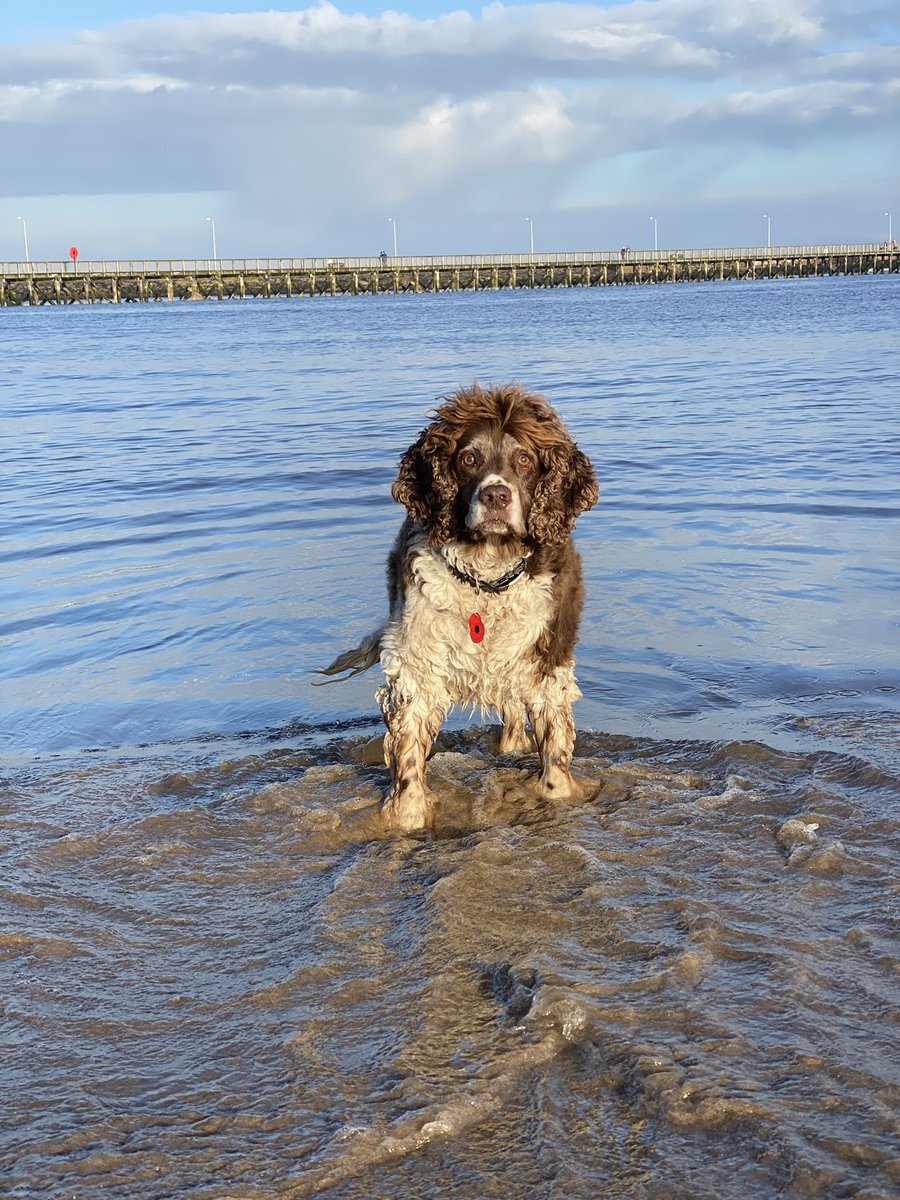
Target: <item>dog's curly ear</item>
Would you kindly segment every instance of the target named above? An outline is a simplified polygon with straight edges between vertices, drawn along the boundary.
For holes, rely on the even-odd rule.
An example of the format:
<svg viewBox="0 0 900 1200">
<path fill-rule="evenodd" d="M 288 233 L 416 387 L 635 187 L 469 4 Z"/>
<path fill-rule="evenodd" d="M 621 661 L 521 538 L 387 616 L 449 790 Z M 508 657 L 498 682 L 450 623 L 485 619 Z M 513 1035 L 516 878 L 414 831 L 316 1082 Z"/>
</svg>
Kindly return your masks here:
<svg viewBox="0 0 900 1200">
<path fill-rule="evenodd" d="M 536 489 L 528 520 L 528 535 L 540 545 L 562 545 L 567 541 L 579 515 L 597 503 L 599 492 L 592 464 L 585 454 L 573 443 L 567 440 L 539 452 L 542 470 L 542 475 Z"/>
<path fill-rule="evenodd" d="M 400 459 L 398 473 L 391 489 L 393 499 L 404 506 L 412 518 L 424 525 L 430 507 L 427 500 L 431 479 L 422 450 L 427 431 L 423 431 L 416 443 L 408 448 Z"/>
<path fill-rule="evenodd" d="M 421 525 L 428 535 L 429 544 L 439 546 L 452 539 L 456 532 L 454 508 L 457 486 L 450 469 L 450 462 L 455 439 L 439 422 L 422 431 L 416 443 L 401 456 L 398 474 L 392 486 L 392 498 L 406 508 L 410 516 Z"/>
</svg>

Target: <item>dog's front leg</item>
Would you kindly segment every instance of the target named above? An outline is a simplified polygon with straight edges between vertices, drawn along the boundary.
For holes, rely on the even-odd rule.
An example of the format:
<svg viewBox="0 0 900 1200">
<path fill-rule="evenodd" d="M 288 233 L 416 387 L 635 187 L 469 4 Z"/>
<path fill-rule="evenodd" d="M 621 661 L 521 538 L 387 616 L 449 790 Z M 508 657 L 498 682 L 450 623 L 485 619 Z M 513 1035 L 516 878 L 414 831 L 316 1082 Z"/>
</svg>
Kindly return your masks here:
<svg viewBox="0 0 900 1200">
<path fill-rule="evenodd" d="M 575 736 L 572 702 L 581 695 L 571 669 L 560 668 L 557 672 L 543 680 L 527 710 L 533 729 L 541 763 L 540 790 L 545 799 L 562 800 L 577 798 L 581 795 L 581 789 L 570 773 Z"/>
<path fill-rule="evenodd" d="M 388 731 L 384 740 L 385 762 L 391 772 L 392 784 L 383 804 L 383 818 L 389 827 L 408 833 L 428 829 L 431 825 L 436 798 L 425 784 L 425 765 L 434 739 L 440 727 L 442 715 L 439 706 L 420 697 L 412 698 L 401 695 L 392 683 L 378 690 L 377 695 Z"/>
<path fill-rule="evenodd" d="M 511 701 L 503 705 L 502 714 L 503 724 L 499 740 L 498 749 L 500 754 L 522 753 L 533 749 L 525 727 L 526 713 L 525 705 L 517 701 Z"/>
</svg>

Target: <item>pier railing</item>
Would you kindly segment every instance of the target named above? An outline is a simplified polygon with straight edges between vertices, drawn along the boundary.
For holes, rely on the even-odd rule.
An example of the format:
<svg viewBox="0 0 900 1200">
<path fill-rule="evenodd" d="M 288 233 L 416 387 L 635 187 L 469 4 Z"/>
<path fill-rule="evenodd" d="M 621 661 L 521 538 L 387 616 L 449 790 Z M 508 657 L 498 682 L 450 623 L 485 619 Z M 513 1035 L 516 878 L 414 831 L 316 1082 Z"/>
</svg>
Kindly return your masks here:
<svg viewBox="0 0 900 1200">
<path fill-rule="evenodd" d="M 613 251 L 508 253 L 430 256 L 383 256 L 353 257 L 349 256 L 223 259 L 219 258 L 119 260 L 46 260 L 0 262 L 0 274 L 9 277 L 26 274 L 155 275 L 231 272 L 331 271 L 335 270 L 476 268 L 499 266 L 527 266 L 550 262 L 561 266 L 624 262 L 640 264 L 724 260 L 830 256 L 844 254 L 869 254 L 892 249 L 887 242 L 876 243 L 681 249 L 633 250 L 628 247 Z"/>
</svg>

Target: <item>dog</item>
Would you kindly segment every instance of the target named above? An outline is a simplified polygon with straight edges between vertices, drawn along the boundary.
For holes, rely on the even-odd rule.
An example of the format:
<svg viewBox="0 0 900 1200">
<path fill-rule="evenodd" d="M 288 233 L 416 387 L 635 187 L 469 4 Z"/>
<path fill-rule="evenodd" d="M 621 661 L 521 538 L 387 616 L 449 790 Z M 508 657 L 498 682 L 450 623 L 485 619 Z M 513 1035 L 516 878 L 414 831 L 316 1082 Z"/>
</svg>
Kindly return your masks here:
<svg viewBox="0 0 900 1200">
<path fill-rule="evenodd" d="M 530 723 L 541 762 L 540 793 L 551 801 L 576 797 L 580 791 L 570 772 L 574 743 L 573 701 L 582 696 L 575 682 L 573 656 L 584 598 L 580 559 L 570 537 L 577 517 L 598 502 L 598 488 L 591 462 L 576 445 L 548 401 L 513 384 L 485 389 L 476 384 L 445 397 L 414 444 L 402 456 L 391 494 L 409 513 L 389 555 L 387 572 L 390 614 L 387 624 L 321 672 L 358 674 L 380 658 L 386 682 L 376 693 L 387 729 L 384 746 L 392 781 L 382 809 L 387 826 L 408 834 L 430 828 L 437 800 L 426 784 L 426 759 L 443 720 L 455 704 L 496 711 L 501 716 L 500 753 L 529 751 L 526 718 Z"/>
</svg>

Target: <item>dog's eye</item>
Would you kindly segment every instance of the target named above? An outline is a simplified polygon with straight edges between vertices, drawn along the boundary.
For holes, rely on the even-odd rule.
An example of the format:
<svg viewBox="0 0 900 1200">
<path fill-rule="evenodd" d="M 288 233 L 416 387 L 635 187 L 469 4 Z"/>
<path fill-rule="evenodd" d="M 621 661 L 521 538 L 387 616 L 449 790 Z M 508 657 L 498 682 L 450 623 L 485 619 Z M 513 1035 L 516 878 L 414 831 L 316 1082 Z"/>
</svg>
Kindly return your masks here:
<svg viewBox="0 0 900 1200">
<path fill-rule="evenodd" d="M 531 465 L 531 457 L 526 451 L 520 451 L 517 455 L 516 461 L 519 467 L 526 468 Z"/>
<path fill-rule="evenodd" d="M 461 457 L 460 462 L 461 460 L 462 465 L 469 467 L 475 466 L 477 462 L 477 457 L 473 452 L 469 451 L 464 453 Z"/>
</svg>

